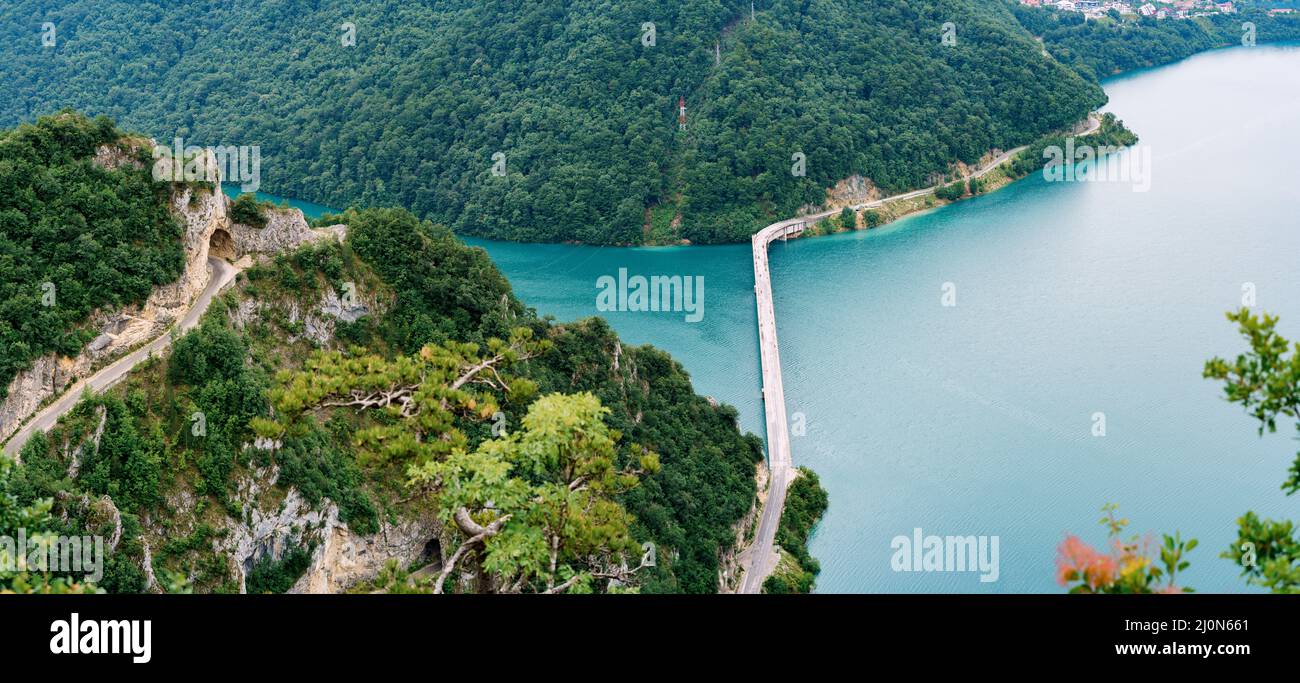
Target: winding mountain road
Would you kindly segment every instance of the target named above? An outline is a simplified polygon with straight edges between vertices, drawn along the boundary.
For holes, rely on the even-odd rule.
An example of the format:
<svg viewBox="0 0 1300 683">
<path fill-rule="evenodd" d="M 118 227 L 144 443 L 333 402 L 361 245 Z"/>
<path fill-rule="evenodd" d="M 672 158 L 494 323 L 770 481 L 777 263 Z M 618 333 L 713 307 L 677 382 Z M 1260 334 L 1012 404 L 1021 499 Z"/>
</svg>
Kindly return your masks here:
<svg viewBox="0 0 1300 683">
<path fill-rule="evenodd" d="M 843 209 L 833 209 L 818 213 L 784 220 L 767 226 L 751 237 L 752 244 L 762 381 L 770 473 L 768 491 L 753 544 L 741 553 L 740 561 L 744 569 L 738 593 L 761 593 L 762 585 L 781 559 L 774 542 L 793 470 L 776 329 L 768 255 L 768 246 L 771 242 L 801 233 L 808 224 L 838 213 Z M 938 185 L 851 206 L 856 211 L 932 194 L 938 189 Z M 974 172 L 966 179 L 982 177 L 1026 149 L 1026 145 L 1002 153 Z M 1090 114 L 1087 127 L 1075 136 L 1091 135 L 1100 128 L 1100 119 Z"/>
<path fill-rule="evenodd" d="M 215 295 L 233 281 L 239 270 L 225 261 L 214 257 L 208 257 L 211 272 L 207 286 L 196 298 L 186 315 L 176 324 L 145 345 L 126 355 L 65 390 L 56 400 L 38 412 L 23 425 L 4 446 L 4 453 L 14 459 L 28 439 L 37 431 L 46 432 L 65 414 L 74 407 L 87 389 L 97 392 L 102 392 L 116 384 L 137 365 L 170 345 L 174 330 L 178 335 L 194 327 L 208 308 Z"/>
</svg>

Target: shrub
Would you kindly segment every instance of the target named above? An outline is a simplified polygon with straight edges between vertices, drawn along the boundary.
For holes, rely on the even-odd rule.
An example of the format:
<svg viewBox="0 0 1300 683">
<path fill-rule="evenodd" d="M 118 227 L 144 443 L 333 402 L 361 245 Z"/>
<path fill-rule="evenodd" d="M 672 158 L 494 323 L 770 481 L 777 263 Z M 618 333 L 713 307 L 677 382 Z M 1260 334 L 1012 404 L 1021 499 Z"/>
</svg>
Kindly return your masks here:
<svg viewBox="0 0 1300 683">
<path fill-rule="evenodd" d="M 250 192 L 238 196 L 231 204 L 229 215 L 232 222 L 260 229 L 265 227 L 267 221 L 265 213 L 268 203 L 259 201 Z"/>
</svg>

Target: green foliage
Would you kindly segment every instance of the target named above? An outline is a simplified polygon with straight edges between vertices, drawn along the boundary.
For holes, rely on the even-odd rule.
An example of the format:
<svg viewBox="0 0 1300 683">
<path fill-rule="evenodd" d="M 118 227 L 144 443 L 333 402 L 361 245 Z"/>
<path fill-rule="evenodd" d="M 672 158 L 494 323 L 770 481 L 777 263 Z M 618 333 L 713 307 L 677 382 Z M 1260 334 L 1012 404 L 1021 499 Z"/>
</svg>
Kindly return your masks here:
<svg viewBox="0 0 1300 683">
<path fill-rule="evenodd" d="M 349 225 L 348 242 L 357 255 L 366 261 L 396 291 L 397 300 L 385 323 L 385 337 L 401 350 L 411 354 L 426 344 L 454 340 L 477 342 L 493 337 L 503 338 L 509 335 L 514 320 L 523 313 L 523 307 L 514 296 L 508 283 L 482 249 L 466 247 L 445 228 L 417 220 L 410 212 L 399 209 L 351 210 L 338 218 Z"/>
<path fill-rule="evenodd" d="M 243 272 L 253 286 L 248 289 L 248 294 L 252 297 L 275 303 L 290 300 L 316 306 L 326 287 L 332 288 L 337 294 L 342 292 L 348 277 L 352 277 L 355 270 L 355 257 L 346 251 L 346 247 L 332 240 L 307 243 L 290 252 L 277 253 L 269 262 L 261 261 Z M 352 282 L 360 289 L 364 283 Z"/>
<path fill-rule="evenodd" d="M 60 426 L 65 431 L 58 440 L 78 434 L 85 445 L 81 451 L 81 478 L 74 481 L 68 477 L 69 465 L 51 445 L 51 439 L 42 433 L 33 436 L 24 446 L 22 465 L 0 462 L 0 519 L 7 502 L 38 512 L 27 515 L 25 526 L 29 538 L 35 533 L 111 537 L 115 532 L 114 508 L 122 530 L 116 550 L 106 544 L 98 590 L 113 593 L 142 592 L 146 582 L 140 564 L 143 555 L 138 518 L 129 510 L 153 507 L 160 500 L 158 480 L 161 472 L 156 458 L 157 434 L 141 439 L 126 418 L 123 404 L 110 397 L 92 397 L 79 403 L 69 420 L 78 427 Z M 85 577 L 28 576 L 23 579 L 25 590 L 90 590 L 95 588 L 79 583 Z M 0 522 L 0 536 L 14 536 L 15 529 Z M 0 575 L 0 592 L 5 591 L 5 578 Z M 91 438 L 98 433 L 99 447 Z"/>
<path fill-rule="evenodd" d="M 1277 317 L 1265 314 L 1258 317 L 1245 307 L 1227 314 L 1228 320 L 1237 324 L 1240 333 L 1249 345 L 1249 350 L 1230 361 L 1216 356 L 1205 364 L 1204 377 L 1223 382 L 1225 399 L 1239 404 L 1258 422 L 1260 434 L 1276 431 L 1278 417 L 1295 420 L 1296 429 L 1300 432 L 1300 343 L 1292 343 L 1276 332 Z M 1264 586 L 1277 593 L 1300 593 L 1300 541 L 1291 521 L 1260 520 L 1254 512 L 1247 512 L 1239 521 L 1238 540 L 1221 555 L 1238 563 L 1249 584 Z M 1282 486 L 1287 496 L 1300 492 L 1300 453 L 1298 453 Z"/>
<path fill-rule="evenodd" d="M 168 367 L 169 378 L 174 384 L 200 387 L 211 381 L 238 376 L 244 369 L 247 348 L 241 335 L 210 318 L 192 332 L 182 337 L 175 343 Z"/>
<path fill-rule="evenodd" d="M 1227 319 L 1237 324 L 1241 334 L 1249 344 L 1250 350 L 1229 361 L 1216 357 L 1205 363 L 1204 377 L 1224 381 L 1224 397 L 1230 402 L 1241 404 L 1248 414 L 1259 422 L 1259 433 L 1276 431 L 1278 417 L 1300 420 L 1300 343 L 1292 343 L 1276 332 L 1277 317 L 1268 315 L 1257 316 L 1245 307 L 1227 314 Z M 1294 475 L 1300 464 L 1299 458 L 1293 468 L 1293 476 L 1283 485 L 1286 492 L 1291 495 L 1300 489 L 1300 483 Z"/>
<path fill-rule="evenodd" d="M 1133 22 L 1084 21 L 1079 13 L 1058 11 L 1053 8 L 1032 8 L 1016 4 L 1011 9 L 1021 24 L 1033 34 L 1042 38 L 1044 47 L 1057 60 L 1069 64 L 1095 80 L 1128 71 L 1171 63 L 1202 51 L 1242 44 L 1244 21 L 1256 24 L 1256 38 L 1259 43 L 1290 41 L 1300 38 L 1300 16 L 1271 16 L 1262 11 L 1248 11 L 1231 15 L 1218 15 L 1190 20 L 1158 20 L 1146 18 Z"/>
<path fill-rule="evenodd" d="M 52 499 L 22 500 L 12 489 L 15 465 L 6 458 L 0 458 L 0 537 L 17 538 L 21 529 L 31 543 L 42 541 L 63 532 L 56 518 L 51 515 L 53 504 Z M 18 571 L 17 557 L 3 555 L 10 550 L 0 545 L 0 593 L 85 593 L 102 592 L 92 584 L 83 582 L 83 576 L 73 576 L 33 571 Z"/>
<path fill-rule="evenodd" d="M 43 48 L 23 21 L 0 27 L 0 124 L 68 105 L 105 113 L 165 140 L 182 131 L 195 140 L 262 145 L 264 188 L 330 205 L 402 206 L 463 233 L 521 240 L 630 244 L 645 241 L 646 209 L 681 213 L 678 227 L 651 222 L 650 239 L 704 243 L 743 240 L 773 218 L 824 200 L 825 187 L 856 173 L 890 193 L 920 186 L 958 160 L 971 164 L 990 148 L 1010 148 L 1077 121 L 1105 100 L 1101 89 L 1049 58 L 1003 3 L 974 0 L 883 0 L 865 9 L 852 0 L 762 0 L 753 22 L 746 0 L 542 0 L 528 3 L 458 0 L 438 3 L 326 2 L 304 6 L 272 3 L 143 5 L 125 0 L 9 0 L 12 15 L 50 17 L 60 30 L 57 49 Z M 339 13 L 360 17 L 356 47 L 340 47 Z M 938 27 L 950 20 L 963 28 L 956 47 L 940 46 Z M 687 131 L 678 132 L 676 104 L 684 95 L 688 109 Z M 791 155 L 806 154 L 807 176 L 790 174 Z M 640 27 L 648 20 L 656 24 L 655 45 L 642 45 Z M 505 175 L 492 173 L 496 152 L 505 154 Z M 721 64 L 714 64 L 714 42 L 721 41 Z M 240 49 L 231 51 L 228 37 L 238 35 Z"/>
<path fill-rule="evenodd" d="M 845 207 L 840 213 L 839 218 L 841 227 L 847 230 L 851 230 L 856 229 L 857 223 L 857 216 L 856 211 L 849 207 Z"/>
<path fill-rule="evenodd" d="M 67 465 L 52 453 L 49 437 L 44 432 L 37 432 L 31 436 L 20 454 L 23 465 L 18 468 L 11 483 L 11 490 L 17 493 L 25 500 L 55 496 L 60 491 L 72 488 L 66 477 Z"/>
<path fill-rule="evenodd" d="M 765 594 L 805 594 L 811 592 L 816 578 L 815 572 L 806 570 L 793 555 L 787 552 L 781 552 L 778 562 L 772 573 L 764 581 L 762 589 Z"/>
<path fill-rule="evenodd" d="M 299 545 L 289 549 L 278 561 L 265 556 L 245 577 L 245 589 L 247 594 L 286 593 L 310 566 L 312 551 L 310 547 Z"/>
<path fill-rule="evenodd" d="M 275 451 L 274 458 L 280 468 L 279 485 L 295 487 L 307 502 L 317 505 L 325 498 L 332 500 L 339 508 L 339 517 L 353 532 L 364 535 L 375 533 L 379 528 L 377 512 L 370 498 L 363 490 L 364 479 L 352 453 L 344 449 L 326 434 L 318 430 L 312 430 L 303 437 L 287 439 L 281 448 Z"/>
<path fill-rule="evenodd" d="M 601 423 L 571 437 L 594 439 L 580 457 L 598 459 L 584 466 L 602 478 L 587 521 L 565 537 L 552 574 L 548 554 L 538 566 L 534 536 L 512 532 L 500 538 L 502 571 L 524 579 L 518 590 L 545 590 L 552 580 L 567 591 L 716 592 L 719 555 L 734 542 L 733 524 L 748 511 L 754 495 L 754 465 L 762 455 L 761 439 L 738 432 L 736 411 L 696 395 L 686 372 L 662 350 L 622 345 L 605 321 L 595 318 L 561 326 L 538 318 L 514 299 L 508 284 L 481 251 L 467 247 L 440 228 L 416 222 L 406 211 L 354 211 L 359 247 L 369 258 L 394 260 L 375 287 L 407 298 L 407 311 L 374 321 L 375 331 L 388 335 L 415 316 L 452 338 L 394 358 L 380 338 L 369 350 L 325 351 L 305 365 L 314 376 L 283 396 L 267 390 L 263 368 L 298 367 L 298 357 L 282 337 L 235 332 L 218 304 L 196 329 L 178 340 L 168 361 L 143 366 L 109 396 L 119 404 L 106 428 L 122 443 L 96 462 L 89 481 L 69 481 L 57 448 L 42 436 L 29 441 L 13 487 L 29 498 L 92 486 L 123 498 L 119 504 L 139 510 L 171 484 L 192 484 L 199 494 L 212 494 L 230 516 L 239 516 L 226 495 L 232 474 L 243 464 L 279 465 L 281 487 L 295 486 L 310 502 L 333 499 L 350 528 L 364 534 L 377 528 L 381 514 L 406 514 L 388 496 L 392 470 L 451 457 L 443 444 L 410 447 L 411 420 L 471 455 L 495 448 L 528 488 L 551 493 L 517 512 L 528 530 L 554 528 L 555 511 L 585 500 L 586 488 L 572 501 L 557 495 L 565 471 L 535 471 L 545 434 L 530 436 L 524 420 L 538 394 L 590 395 L 600 403 Z M 204 515 L 192 534 L 153 542 L 156 578 L 167 591 L 234 591 L 226 559 L 211 544 L 227 527 L 203 511 L 202 499 L 194 512 Z M 351 263 L 351 242 L 342 246 L 302 249 L 270 267 L 253 271 L 242 295 L 286 296 L 279 283 L 283 269 L 293 270 L 298 285 L 337 277 L 371 279 L 367 263 Z M 401 407 L 365 410 L 318 426 L 301 411 L 308 395 L 350 401 L 416 378 L 455 382 L 488 360 L 455 390 L 448 385 L 419 394 L 419 414 L 403 418 Z M 128 537 L 106 571 L 104 585 L 115 591 L 141 591 L 141 539 Z M 54 435 L 77 443 L 96 430 L 101 399 L 91 399 L 61 421 Z M 162 454 L 160 481 L 126 475 L 135 453 Z M 283 445 L 273 453 L 239 450 L 238 445 L 252 440 L 250 422 L 259 433 L 280 435 Z M 576 398 L 585 408 L 554 406 L 543 414 L 590 423 L 591 404 Z M 655 566 L 636 565 L 642 549 L 629 539 L 651 540 L 658 549 Z M 206 415 L 206 434 L 194 435 L 193 413 Z M 509 436 L 491 433 L 500 412 Z M 179 512 L 156 509 L 151 514 L 165 522 Z M 267 419 L 270 400 L 279 401 L 274 421 Z M 510 590 L 513 585 L 479 585 L 481 590 Z M 508 341 L 494 342 L 492 330 L 504 330 Z M 491 512 L 484 509 L 477 523 L 492 523 Z M 362 447 L 359 462 L 351 444 Z"/>
<path fill-rule="evenodd" d="M 143 593 L 147 587 L 147 578 L 142 568 L 143 560 L 143 545 L 140 537 L 141 527 L 137 516 L 124 512 L 122 516 L 123 533 L 117 549 L 110 555 L 104 569 L 104 575 L 99 585 L 108 593 Z"/>
<path fill-rule="evenodd" d="M 1049 147 L 1059 150 L 1062 157 L 1067 147 L 1075 149 L 1076 153 L 1086 145 L 1097 151 L 1103 147 L 1120 148 L 1135 145 L 1139 138 L 1109 111 L 1101 115 L 1098 131 L 1086 136 L 1070 136 L 1055 134 L 1039 139 L 1009 160 L 1002 168 L 1007 177 L 1017 179 L 1043 168 L 1047 165 L 1056 161 L 1048 151 Z M 1067 145 L 1067 137 L 1074 137 L 1074 146 Z M 1061 163 L 1066 164 L 1077 163 L 1073 160 L 1061 159 Z"/>
<path fill-rule="evenodd" d="M 621 343 L 603 319 L 595 318 L 564 326 L 551 333 L 556 351 L 536 361 L 532 376 L 538 379 L 542 392 L 593 392 L 610 411 L 605 422 L 625 436 L 625 442 L 639 444 L 660 455 L 660 473 L 642 478 L 641 485 L 622 496 L 626 508 L 637 516 L 638 524 L 660 549 L 657 567 L 641 580 L 641 592 L 714 593 L 718 588 L 718 563 L 721 553 L 734 543 L 733 525 L 749 510 L 755 495 L 755 465 L 762 457 L 762 441 L 756 436 L 739 433 L 735 408 L 714 405 L 707 399 L 695 394 L 686 371 L 666 353 L 649 346 L 634 347 Z M 621 456 L 623 462 L 632 463 L 639 454 L 627 447 Z M 618 371 L 611 366 L 615 347 L 621 348 Z"/>
<path fill-rule="evenodd" d="M 1058 583 L 1069 587 L 1072 594 L 1136 594 L 1159 593 L 1173 594 L 1193 592 L 1191 588 L 1178 585 L 1176 575 L 1190 566 L 1184 557 L 1199 545 L 1195 539 L 1183 540 L 1180 534 L 1164 535 L 1158 548 L 1159 565 L 1152 556 L 1152 550 L 1147 540 L 1138 535 L 1123 536 L 1129 520 L 1117 516 L 1118 506 L 1110 502 L 1102 507 L 1104 515 L 1098 522 L 1107 528 L 1108 552 L 1101 552 L 1071 534 L 1058 548 Z"/>
<path fill-rule="evenodd" d="M 716 592 L 719 555 L 735 541 L 730 527 L 747 512 L 755 494 L 754 465 L 763 456 L 760 438 L 739 433 L 735 409 L 725 406 L 715 407 L 694 392 L 687 372 L 667 354 L 648 346 L 632 347 L 621 343 L 605 321 L 595 318 L 558 326 L 537 319 L 515 299 L 508 284 L 482 250 L 465 246 L 443 228 L 418 221 L 408 212 L 397 210 L 361 210 L 325 219 L 349 224 L 349 246 L 374 268 L 396 293 L 397 305 L 378 325 L 397 349 L 413 354 L 425 344 L 442 338 L 477 341 L 510 335 L 510 327 L 527 325 L 556 349 L 533 359 L 513 371 L 538 383 L 539 393 L 594 393 L 610 411 L 605 421 L 627 437 L 620 445 L 620 461 L 631 462 L 637 457 L 630 444 L 641 444 L 660 455 L 661 472 L 643 478 L 641 485 L 621 495 L 624 506 L 637 517 L 636 535 L 676 552 L 660 553 L 656 568 L 641 570 L 641 592 Z M 490 436 L 486 422 L 462 419 L 456 422 L 469 447 Z M 497 403 L 511 425 L 517 422 L 526 403 Z M 618 372 L 612 369 L 616 347 L 621 355 Z"/>
<path fill-rule="evenodd" d="M 266 210 L 271 204 L 267 202 L 257 200 L 254 194 L 245 192 L 232 201 L 228 210 L 228 215 L 232 222 L 260 229 L 267 224 Z"/>
<path fill-rule="evenodd" d="M 195 455 L 200 478 L 196 485 L 197 493 L 211 495 L 224 504 L 230 504 L 227 495 L 230 474 L 243 456 L 240 451 L 250 419 L 265 415 L 267 406 L 265 391 L 267 381 L 260 371 L 246 364 L 247 344 L 240 335 L 227 327 L 222 318 L 209 315 L 201 324 L 176 342 L 168 367 L 168 376 L 172 382 L 187 388 L 188 405 L 172 419 L 179 418 L 180 445 Z"/>
<path fill-rule="evenodd" d="M 160 548 L 159 556 L 165 559 L 181 557 L 188 553 L 205 549 L 213 539 L 219 538 L 222 534 L 207 523 L 198 525 L 189 535 L 170 539 Z"/>
<path fill-rule="evenodd" d="M 159 584 L 166 593 L 189 593 L 199 590 L 203 592 L 237 592 L 238 587 L 230 577 L 229 558 L 213 549 L 213 542 L 225 536 L 228 530 L 224 527 L 217 527 L 202 521 L 188 535 L 169 538 L 160 547 L 156 547 L 153 566 Z"/>
<path fill-rule="evenodd" d="M 960 199 L 966 195 L 966 184 L 964 180 L 959 180 L 949 184 L 936 188 L 934 194 L 936 198 L 947 201 L 955 201 Z"/>
<path fill-rule="evenodd" d="M 1238 540 L 1220 556 L 1229 559 L 1242 568 L 1242 574 L 1250 584 L 1264 587 L 1275 593 L 1300 593 L 1300 538 L 1297 534 L 1294 523 L 1289 520 L 1262 520 L 1253 512 L 1247 512 L 1238 521 Z"/>
<path fill-rule="evenodd" d="M 787 583 L 783 577 L 776 575 L 770 575 L 765 580 L 763 586 L 763 592 L 770 594 L 787 594 L 807 591 L 799 591 L 793 588 Z"/>
<path fill-rule="evenodd" d="M 530 341 L 531 331 L 521 327 L 509 344 L 493 339 L 488 343 L 489 356 L 478 358 L 475 344 L 425 345 L 417 355 L 386 360 L 377 356 L 349 357 L 336 353 L 317 353 L 300 373 L 282 373 L 271 396 L 284 423 L 261 419 L 253 421 L 260 435 L 277 437 L 303 429 L 298 415 L 321 406 L 376 412 L 373 423 L 356 432 L 356 445 L 374 460 L 405 462 L 415 491 L 429 493 L 440 519 L 463 534 L 460 548 L 447 557 L 433 592 L 443 592 L 454 567 L 474 566 L 480 583 L 503 591 L 588 592 L 596 579 L 616 579 L 626 583 L 638 569 L 626 570 L 628 555 L 639 548 L 630 535 L 632 518 L 614 498 L 635 486 L 641 473 L 658 471 L 658 456 L 643 451 L 634 469 L 616 469 L 618 432 L 609 429 L 601 419 L 609 412 L 593 394 L 550 395 L 533 402 L 522 422 L 523 430 L 482 442 L 476 450 L 467 450 L 468 439 L 454 424 L 457 413 L 484 420 L 498 411 L 493 392 L 525 399 L 536 391 L 531 382 L 502 375 L 500 370 L 545 351 L 549 344 Z M 488 389 L 474 392 L 462 387 L 480 382 Z"/>
<path fill-rule="evenodd" d="M 166 446 L 160 429 L 154 428 L 149 433 L 141 434 L 134 418 L 121 400 L 113 396 L 101 396 L 84 399 L 79 409 L 101 411 L 104 428 L 98 446 L 85 449 L 78 483 L 87 491 L 109 495 L 123 509 L 131 511 L 146 511 L 162 502 L 159 487 Z"/>
<path fill-rule="evenodd" d="M 193 583 L 184 572 L 170 570 L 164 567 L 155 568 L 159 583 L 164 593 L 171 594 L 193 594 Z"/>
<path fill-rule="evenodd" d="M 805 467 L 800 467 L 800 474 L 789 487 L 775 541 L 781 548 L 795 557 L 800 566 L 809 577 L 807 586 L 797 592 L 809 592 L 812 580 L 820 570 L 819 563 L 808 553 L 807 542 L 813 528 L 823 515 L 828 505 L 828 494 L 821 486 L 816 473 Z"/>
<path fill-rule="evenodd" d="M 136 168 L 127 163 L 112 171 L 91 162 L 98 146 L 118 144 L 122 135 L 106 117 L 93 120 L 66 111 L 0 133 L 0 399 L 16 373 L 28 367 L 32 360 L 51 351 L 73 357 L 94 335 L 80 326 L 93 309 L 143 302 L 155 286 L 175 280 L 182 272 L 181 228 L 167 210 L 168 185 L 154 182 L 146 165 Z"/>
<path fill-rule="evenodd" d="M 382 412 L 381 421 L 356 433 L 354 443 L 378 462 L 418 463 L 443 456 L 468 444 L 466 435 L 455 425 L 458 416 L 485 421 L 499 410 L 494 391 L 514 401 L 525 402 L 537 392 L 534 381 L 501 373 L 516 364 L 548 351 L 550 342 L 533 340 L 530 328 L 517 328 L 507 343 L 493 337 L 486 345 L 487 356 L 480 356 L 478 344 L 452 342 L 425 345 L 417 354 L 390 359 L 356 351 L 320 351 L 313 355 L 299 372 L 281 371 L 277 376 L 278 385 L 269 393 L 279 420 L 257 419 L 251 424 L 260 436 L 271 438 L 300 435 L 308 427 L 299 419 L 304 412 L 320 407 L 345 407 Z M 426 440 L 421 434 L 438 436 Z"/>
<path fill-rule="evenodd" d="M 587 592 L 596 588 L 595 580 L 632 581 L 640 566 L 627 570 L 629 557 L 640 557 L 640 547 L 630 535 L 632 518 L 614 498 L 637 485 L 641 473 L 655 473 L 659 467 L 657 455 L 643 451 L 634 469 L 616 469 L 616 443 L 621 435 L 607 427 L 602 419 L 608 412 L 595 396 L 550 394 L 531 404 L 520 431 L 484 442 L 473 453 L 457 450 L 445 459 L 426 461 L 409 469 L 413 486 L 434 489 L 439 516 L 449 525 L 457 525 L 466 539 L 464 548 L 478 541 L 484 545 L 480 564 L 500 585 L 517 586 L 522 590 Z"/>
</svg>

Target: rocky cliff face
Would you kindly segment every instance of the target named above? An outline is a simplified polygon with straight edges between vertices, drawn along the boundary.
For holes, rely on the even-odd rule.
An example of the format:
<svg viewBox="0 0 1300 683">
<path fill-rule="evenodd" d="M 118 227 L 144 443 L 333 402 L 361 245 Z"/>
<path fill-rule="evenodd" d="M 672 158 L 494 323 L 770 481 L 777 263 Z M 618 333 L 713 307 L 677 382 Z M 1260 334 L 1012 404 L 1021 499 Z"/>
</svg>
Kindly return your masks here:
<svg viewBox="0 0 1300 683">
<path fill-rule="evenodd" d="M 739 589 L 744 573 L 745 558 L 750 551 L 762 507 L 766 500 L 769 471 L 765 461 L 761 461 L 756 464 L 755 476 L 758 491 L 749 511 L 732 526 L 734 541 L 730 549 L 722 553 L 719 559 L 718 593 L 734 593 Z"/>
<path fill-rule="evenodd" d="M 237 223 L 232 223 L 229 228 L 236 257 L 254 254 L 274 254 L 291 251 L 306 243 L 317 240 L 334 238 L 342 240 L 344 226 L 332 226 L 328 228 L 316 229 L 309 227 L 301 210 L 290 208 L 271 208 L 266 211 L 266 226 L 258 228 Z"/>
<path fill-rule="evenodd" d="M 184 226 L 185 271 L 177 281 L 156 289 L 143 305 L 92 313 L 89 325 L 100 333 L 78 356 L 71 358 L 49 355 L 37 359 L 29 369 L 19 373 L 9 385 L 7 397 L 0 403 L 0 441 L 8 438 L 48 399 L 58 395 L 108 361 L 157 336 L 186 314 L 195 296 L 207 285 L 210 267 L 207 262 L 209 243 L 214 232 L 228 225 L 225 196 L 210 190 L 178 186 L 171 199 L 171 209 Z M 105 146 L 96 155 L 95 162 L 110 168 L 133 162 L 122 150 Z"/>
<path fill-rule="evenodd" d="M 233 253 L 215 254 L 232 261 L 246 255 L 274 254 L 292 250 L 310 241 L 344 238 L 345 226 L 311 229 L 299 209 L 269 209 L 266 226 L 260 229 L 232 223 L 227 214 L 229 200 L 218 190 L 177 184 L 170 200 L 172 213 L 182 222 L 186 263 L 184 272 L 177 281 L 155 289 L 144 305 L 92 313 L 89 324 L 100 333 L 77 357 L 69 358 L 51 354 L 37 359 L 29 369 L 16 375 L 4 400 L 0 402 L 0 442 L 8 438 L 47 401 L 93 373 L 99 367 L 165 332 L 172 324 L 187 314 L 193 301 L 209 281 L 211 267 L 208 263 L 211 245 L 229 243 Z M 129 147 L 151 143 L 134 139 L 100 147 L 93 162 L 108 169 L 130 164 L 139 165 Z M 332 320 L 313 320 L 312 337 L 325 337 L 333 333 Z M 219 169 L 211 152 L 207 153 L 211 177 L 219 177 Z"/>
<path fill-rule="evenodd" d="M 232 223 L 228 214 L 229 200 L 217 189 L 177 184 L 170 199 L 170 210 L 182 222 L 185 269 L 177 281 L 156 289 L 143 305 L 92 313 L 88 324 L 100 334 L 74 358 L 45 355 L 15 377 L 0 408 L 0 441 L 12 435 L 40 407 L 114 359 L 160 335 L 189 312 L 193 302 L 211 280 L 210 256 L 237 261 L 236 268 L 260 256 L 287 252 L 313 240 L 344 239 L 345 225 L 313 230 L 298 209 L 268 209 L 263 229 Z M 376 576 L 392 559 L 403 564 L 439 562 L 437 540 L 443 527 L 431 513 L 382 522 L 377 533 L 361 537 L 340 520 L 338 507 L 328 498 L 313 506 L 295 488 L 277 489 L 278 470 L 274 466 L 250 471 L 237 482 L 234 500 L 240 511 L 239 517 L 203 515 L 203 522 L 220 526 L 221 532 L 212 542 L 212 550 L 225 557 L 242 593 L 248 572 L 260 562 L 282 560 L 294 547 L 312 547 L 311 563 L 290 592 L 338 593 Z M 274 303 L 291 323 L 302 322 L 302 336 L 320 346 L 330 343 L 339 320 L 352 322 L 385 306 L 380 300 L 342 297 L 330 289 L 317 301 Z M 160 591 L 150 548 L 161 548 L 171 539 L 194 532 L 201 520 L 199 502 L 188 489 L 174 493 L 166 502 L 167 519 L 143 518 L 143 569 L 150 591 Z M 93 161 L 107 169 L 139 163 L 129 146 L 151 144 L 146 140 L 132 140 L 98 149 Z M 99 428 L 80 443 L 62 444 L 69 476 L 76 477 L 86 449 L 97 449 L 104 426 L 102 409 Z M 271 304 L 246 299 L 230 313 L 234 323 L 241 328 Z M 120 519 L 112 544 L 120 535 Z M 215 170 L 215 161 L 209 152 L 209 163 Z"/>
<path fill-rule="evenodd" d="M 339 322 L 354 322 L 364 316 L 374 313 L 382 313 L 387 304 L 368 295 L 355 300 L 341 296 L 329 288 L 315 305 L 303 305 L 296 301 L 285 301 L 272 303 L 251 299 L 243 299 L 230 312 L 230 320 L 236 328 L 242 330 L 257 319 L 265 319 L 272 308 L 293 326 L 301 322 L 303 332 L 299 335 L 290 335 L 289 342 L 305 339 L 322 348 L 332 339 Z"/>
<path fill-rule="evenodd" d="M 438 559 L 429 542 L 437 537 L 440 526 L 432 514 L 382 524 L 377 533 L 367 536 L 355 534 L 340 520 L 337 506 L 327 499 L 314 507 L 292 487 L 278 505 L 267 506 L 266 495 L 274 486 L 279 471 L 271 467 L 258 470 L 239 484 L 238 504 L 243 508 L 243 521 L 231 524 L 223 537 L 214 542 L 214 549 L 228 557 L 242 593 L 246 590 L 246 575 L 260 562 L 282 560 L 290 550 L 306 545 L 313 549 L 309 567 L 291 589 L 291 593 L 337 593 L 375 577 L 391 559 L 405 565 Z"/>
<path fill-rule="evenodd" d="M 327 524 L 318 534 L 318 542 L 308 569 L 288 592 L 292 593 L 335 593 L 344 591 L 362 582 L 374 579 L 391 560 L 403 567 L 441 561 L 434 539 L 438 538 L 441 527 L 431 514 L 417 518 L 400 520 L 396 523 L 384 522 L 378 532 L 370 536 L 357 535 L 341 524 Z M 332 517 L 336 523 L 337 509 Z"/>
</svg>

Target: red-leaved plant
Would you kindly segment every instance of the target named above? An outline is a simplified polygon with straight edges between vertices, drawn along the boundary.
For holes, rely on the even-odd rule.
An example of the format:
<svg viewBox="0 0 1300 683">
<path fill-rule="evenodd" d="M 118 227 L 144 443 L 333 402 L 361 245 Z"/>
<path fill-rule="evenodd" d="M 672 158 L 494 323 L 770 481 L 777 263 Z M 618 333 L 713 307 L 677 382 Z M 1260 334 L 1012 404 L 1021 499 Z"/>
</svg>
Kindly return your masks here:
<svg viewBox="0 0 1300 683">
<path fill-rule="evenodd" d="M 1101 508 L 1105 515 L 1099 522 L 1108 529 L 1108 552 L 1102 552 L 1074 535 L 1068 535 L 1057 549 L 1057 580 L 1060 585 L 1070 587 L 1070 593 L 1115 593 L 1119 594 L 1192 592 L 1191 588 L 1177 586 L 1176 574 L 1190 565 L 1183 557 L 1198 545 L 1195 539 L 1183 541 L 1177 531 L 1173 536 L 1165 535 L 1159 549 L 1159 566 L 1152 558 L 1152 544 L 1150 536 L 1132 536 L 1126 540 L 1121 536 L 1128 523 L 1128 519 L 1117 517 L 1118 505 L 1111 503 Z"/>
</svg>

